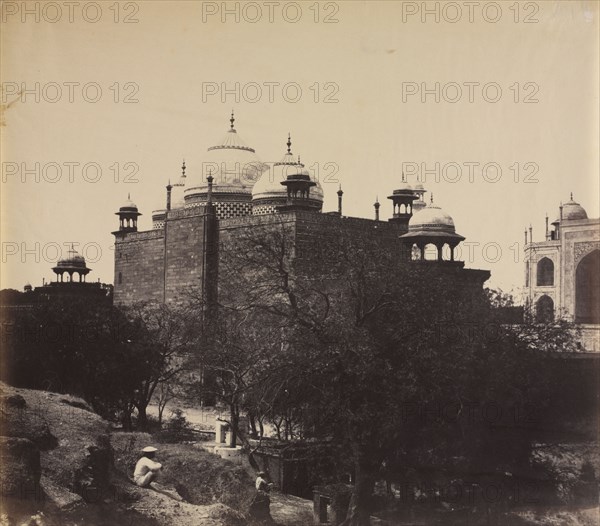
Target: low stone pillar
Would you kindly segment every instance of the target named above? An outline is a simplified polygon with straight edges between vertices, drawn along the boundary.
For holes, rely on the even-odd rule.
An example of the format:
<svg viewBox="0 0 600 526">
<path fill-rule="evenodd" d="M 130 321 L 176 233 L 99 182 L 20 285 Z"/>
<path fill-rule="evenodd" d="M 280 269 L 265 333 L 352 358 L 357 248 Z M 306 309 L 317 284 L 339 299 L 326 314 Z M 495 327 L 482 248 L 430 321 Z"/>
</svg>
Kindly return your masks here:
<svg viewBox="0 0 600 526">
<path fill-rule="evenodd" d="M 314 524 L 324 524 L 328 523 L 328 507 L 330 503 L 330 498 L 323 493 L 322 488 L 318 487 L 313 490 L 313 520 Z"/>
<path fill-rule="evenodd" d="M 353 486 L 339 483 L 325 486 L 316 486 L 313 491 L 313 516 L 314 524 L 328 524 L 334 526 L 341 524 L 346 518 Z"/>
<path fill-rule="evenodd" d="M 223 444 L 231 445 L 231 442 L 227 440 L 227 436 L 229 428 L 229 423 L 222 421 L 216 421 L 215 426 L 215 443 L 220 445 Z"/>
</svg>

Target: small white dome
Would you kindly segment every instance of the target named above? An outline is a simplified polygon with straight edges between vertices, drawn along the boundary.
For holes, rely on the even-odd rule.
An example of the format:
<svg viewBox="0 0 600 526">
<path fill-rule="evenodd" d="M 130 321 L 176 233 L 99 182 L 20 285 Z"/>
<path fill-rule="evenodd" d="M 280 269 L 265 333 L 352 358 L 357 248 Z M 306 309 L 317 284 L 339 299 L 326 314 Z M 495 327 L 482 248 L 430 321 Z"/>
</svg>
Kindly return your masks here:
<svg viewBox="0 0 600 526">
<path fill-rule="evenodd" d="M 136 204 L 132 202 L 129 196 L 126 202 L 120 207 L 120 211 L 137 211 L 138 209 Z"/>
<path fill-rule="evenodd" d="M 85 268 L 86 266 L 85 258 L 82 256 L 72 248 L 68 252 L 66 258 L 61 258 L 57 263 L 56 267 L 67 268 Z"/>
<path fill-rule="evenodd" d="M 424 208 L 413 215 L 409 222 L 409 231 L 438 231 L 455 232 L 455 226 L 452 217 L 435 204 L 431 203 Z"/>
</svg>

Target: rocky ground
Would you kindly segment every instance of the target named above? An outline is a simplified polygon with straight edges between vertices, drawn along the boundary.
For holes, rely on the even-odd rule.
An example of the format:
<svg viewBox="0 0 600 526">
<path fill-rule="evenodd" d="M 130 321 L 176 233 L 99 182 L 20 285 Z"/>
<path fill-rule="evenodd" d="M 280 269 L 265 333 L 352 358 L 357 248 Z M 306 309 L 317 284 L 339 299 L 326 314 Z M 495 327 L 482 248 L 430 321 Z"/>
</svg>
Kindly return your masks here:
<svg viewBox="0 0 600 526">
<path fill-rule="evenodd" d="M 0 403 L 2 460 L 0 470 L 2 500 L 0 518 L 0 526 L 172 526 L 242 526 L 250 523 L 244 513 L 254 493 L 253 475 L 242 466 L 225 461 L 191 445 L 161 444 L 160 450 L 164 482 L 176 487 L 188 502 L 179 502 L 150 489 L 139 488 L 131 482 L 130 477 L 141 448 L 155 441 L 149 434 L 112 432 L 109 424 L 93 412 L 85 402 L 75 397 L 40 391 L 13 388 L 0 383 Z M 273 494 L 273 516 L 281 526 L 298 526 L 308 524 L 312 521 L 311 503 L 301 499 Z"/>
</svg>

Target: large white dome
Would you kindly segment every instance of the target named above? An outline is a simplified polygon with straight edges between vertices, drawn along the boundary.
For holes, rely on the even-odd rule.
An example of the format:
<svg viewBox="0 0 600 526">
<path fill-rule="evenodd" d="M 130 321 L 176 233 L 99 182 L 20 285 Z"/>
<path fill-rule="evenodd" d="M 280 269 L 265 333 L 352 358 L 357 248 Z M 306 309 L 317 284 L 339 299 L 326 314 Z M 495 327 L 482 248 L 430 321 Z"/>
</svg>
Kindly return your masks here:
<svg viewBox="0 0 600 526">
<path fill-rule="evenodd" d="M 202 167 L 192 183 L 184 192 L 187 201 L 201 200 L 205 198 L 208 188 L 206 178 L 209 174 L 213 176 L 213 194 L 245 194 L 250 198 L 253 186 L 267 167 L 258 157 L 254 149 L 246 144 L 238 134 L 233 125 L 234 120 L 232 115 L 230 128 L 216 145 L 209 147 L 202 160 Z"/>
</svg>

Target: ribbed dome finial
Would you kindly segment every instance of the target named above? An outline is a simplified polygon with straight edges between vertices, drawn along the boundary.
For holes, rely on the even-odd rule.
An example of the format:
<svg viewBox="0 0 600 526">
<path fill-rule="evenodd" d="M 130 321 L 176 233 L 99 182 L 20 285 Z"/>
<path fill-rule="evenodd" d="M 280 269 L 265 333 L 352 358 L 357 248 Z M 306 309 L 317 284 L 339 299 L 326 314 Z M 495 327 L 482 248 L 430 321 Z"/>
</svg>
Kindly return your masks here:
<svg viewBox="0 0 600 526">
<path fill-rule="evenodd" d="M 233 108 L 232 111 L 230 121 L 230 126 L 231 130 L 234 130 L 234 124 L 235 120 Z"/>
<path fill-rule="evenodd" d="M 573 194 L 571 191 L 570 196 L 570 200 L 573 201 Z"/>
<path fill-rule="evenodd" d="M 290 153 L 291 153 L 291 135 L 292 134 L 288 133 L 288 140 L 286 144 L 287 144 L 287 152 Z"/>
<path fill-rule="evenodd" d="M 187 176 L 185 175 L 186 167 L 185 159 L 184 158 L 182 165 L 181 170 L 182 168 L 182 177 L 183 177 Z"/>
</svg>

